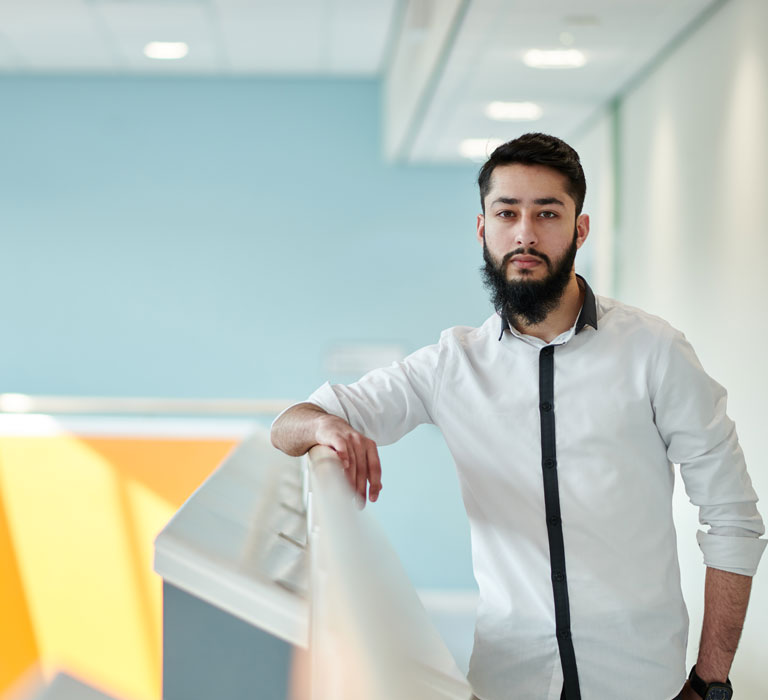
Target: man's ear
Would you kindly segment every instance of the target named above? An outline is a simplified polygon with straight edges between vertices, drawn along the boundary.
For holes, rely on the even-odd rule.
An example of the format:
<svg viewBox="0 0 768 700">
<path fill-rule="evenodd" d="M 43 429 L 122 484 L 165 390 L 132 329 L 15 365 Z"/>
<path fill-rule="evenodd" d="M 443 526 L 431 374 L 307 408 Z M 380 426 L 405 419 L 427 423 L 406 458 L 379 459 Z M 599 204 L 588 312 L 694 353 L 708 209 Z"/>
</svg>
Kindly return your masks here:
<svg viewBox="0 0 768 700">
<path fill-rule="evenodd" d="M 476 235 L 477 233 L 477 239 L 482 246 L 484 239 L 485 231 L 484 226 L 485 222 L 484 221 L 484 214 L 477 214 L 477 230 Z"/>
<path fill-rule="evenodd" d="M 577 218 L 576 225 L 576 241 L 577 249 L 581 247 L 587 239 L 590 228 L 590 220 L 588 214 L 582 214 Z"/>
</svg>

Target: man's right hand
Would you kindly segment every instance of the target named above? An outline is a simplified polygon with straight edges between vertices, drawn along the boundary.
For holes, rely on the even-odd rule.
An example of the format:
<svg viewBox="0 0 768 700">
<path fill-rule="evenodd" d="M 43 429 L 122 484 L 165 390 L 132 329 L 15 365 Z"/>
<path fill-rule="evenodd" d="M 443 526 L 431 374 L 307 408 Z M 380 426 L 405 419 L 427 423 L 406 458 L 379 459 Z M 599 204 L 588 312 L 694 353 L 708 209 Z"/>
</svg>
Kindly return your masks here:
<svg viewBox="0 0 768 700">
<path fill-rule="evenodd" d="M 366 499 L 366 490 L 368 490 L 368 497 L 371 502 L 376 501 L 382 488 L 381 477 L 381 468 L 376 443 L 355 430 L 344 420 L 326 413 L 317 419 L 317 425 L 315 435 L 318 444 L 330 447 L 336 452 L 344 468 L 346 477 L 352 488 L 359 496 L 364 506 Z"/>
<path fill-rule="evenodd" d="M 330 447 L 337 453 L 344 468 L 345 475 L 352 488 L 358 494 L 363 506 L 366 501 L 366 491 L 371 502 L 376 501 L 382 488 L 381 477 L 381 468 L 376 443 L 354 430 L 345 420 L 329 414 L 314 404 L 302 403 L 285 412 L 272 426 L 271 441 L 274 446 L 292 456 L 298 456 L 305 453 L 313 446 L 318 444 Z"/>
</svg>

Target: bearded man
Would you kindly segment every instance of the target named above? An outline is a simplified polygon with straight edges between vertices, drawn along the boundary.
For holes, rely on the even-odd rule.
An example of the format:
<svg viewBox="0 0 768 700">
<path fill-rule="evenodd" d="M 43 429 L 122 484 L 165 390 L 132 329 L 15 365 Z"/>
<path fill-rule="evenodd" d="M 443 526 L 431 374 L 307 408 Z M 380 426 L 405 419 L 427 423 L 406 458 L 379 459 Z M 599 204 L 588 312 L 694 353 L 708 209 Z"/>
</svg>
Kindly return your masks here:
<svg viewBox="0 0 768 700">
<path fill-rule="evenodd" d="M 726 415 L 726 391 L 706 374 L 684 336 L 664 321 L 611 299 L 595 296 L 586 281 L 574 272 L 574 258 L 589 234 L 589 217 L 581 212 L 587 185 L 577 152 L 558 138 L 529 133 L 496 149 L 478 174 L 482 211 L 477 218 L 477 238 L 483 248 L 485 280 L 497 312 L 479 328 L 455 327 L 444 331 L 439 341 L 348 386 L 323 384 L 306 402 L 287 409 L 272 425 L 272 444 L 294 456 L 319 443 L 335 449 L 359 497 L 376 501 L 381 488 L 381 469 L 376 445 L 392 443 L 423 422 L 439 426 L 456 463 L 471 530 L 474 571 L 480 594 L 469 680 L 481 700 L 647 700 L 691 699 L 728 700 L 733 694 L 728 675 L 743 624 L 752 578 L 764 548 L 764 528 L 732 421 Z M 709 529 L 696 534 L 706 563 L 705 612 L 698 660 L 686 680 L 684 665 L 689 623 L 681 591 L 672 509 L 674 465 L 679 464 L 686 491 Z"/>
</svg>

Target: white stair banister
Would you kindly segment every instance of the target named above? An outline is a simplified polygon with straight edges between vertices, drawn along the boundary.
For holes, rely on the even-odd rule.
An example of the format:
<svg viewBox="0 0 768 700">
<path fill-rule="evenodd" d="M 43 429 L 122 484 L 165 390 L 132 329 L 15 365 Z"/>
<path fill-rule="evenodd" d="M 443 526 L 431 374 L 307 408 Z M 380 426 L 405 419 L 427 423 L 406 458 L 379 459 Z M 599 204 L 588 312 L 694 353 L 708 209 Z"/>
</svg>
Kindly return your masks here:
<svg viewBox="0 0 768 700">
<path fill-rule="evenodd" d="M 312 669 L 312 700 L 357 700 L 362 697 L 374 700 L 427 700 L 447 699 L 466 700 L 471 697 L 471 689 L 426 613 L 396 554 L 370 512 L 358 510 L 336 453 L 329 448 L 318 446 L 310 450 L 308 520 L 310 551 L 310 650 Z"/>
<path fill-rule="evenodd" d="M 189 604 L 174 591 L 179 590 L 251 625 L 257 633 L 298 648 L 309 648 L 309 682 L 295 672 L 291 700 L 358 700 L 468 700 L 473 693 L 424 609 L 395 552 L 369 510 L 359 511 L 335 451 L 315 446 L 305 460 L 287 457 L 270 446 L 267 433 L 258 431 L 238 446 L 179 510 L 156 539 L 155 570 L 163 577 L 169 596 L 164 607 L 165 639 L 180 641 L 189 657 L 175 653 L 171 672 L 164 674 L 164 685 L 185 700 L 203 700 L 204 695 L 178 675 L 206 673 L 208 679 L 228 669 L 197 657 L 199 646 L 188 642 L 174 627 L 180 605 Z M 220 677 L 221 691 L 243 689 L 237 697 L 267 697 L 267 687 L 277 688 L 284 668 L 279 665 L 251 665 L 250 675 Z M 252 643 L 278 653 L 261 637 Z M 183 629 L 195 629 L 195 621 L 184 617 Z M 206 637 L 208 630 L 200 626 L 198 634 Z M 270 698 L 284 697 L 272 689 Z M 229 629 L 229 623 L 222 621 L 218 628 Z M 232 650 L 242 656 L 243 646 Z"/>
</svg>

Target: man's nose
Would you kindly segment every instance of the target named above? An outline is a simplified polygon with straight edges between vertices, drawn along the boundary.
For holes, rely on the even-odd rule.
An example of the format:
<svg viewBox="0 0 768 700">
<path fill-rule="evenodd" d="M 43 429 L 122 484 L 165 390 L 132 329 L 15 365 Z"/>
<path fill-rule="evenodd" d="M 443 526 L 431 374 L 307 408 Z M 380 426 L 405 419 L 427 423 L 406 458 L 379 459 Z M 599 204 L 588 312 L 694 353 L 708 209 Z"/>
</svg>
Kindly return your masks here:
<svg viewBox="0 0 768 700">
<path fill-rule="evenodd" d="M 524 215 L 520 217 L 518 224 L 515 228 L 515 242 L 518 246 L 527 248 L 534 246 L 537 242 L 535 227 L 532 218 Z"/>
</svg>

